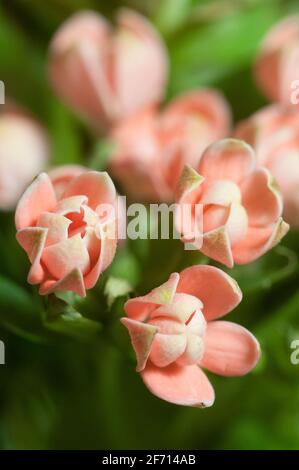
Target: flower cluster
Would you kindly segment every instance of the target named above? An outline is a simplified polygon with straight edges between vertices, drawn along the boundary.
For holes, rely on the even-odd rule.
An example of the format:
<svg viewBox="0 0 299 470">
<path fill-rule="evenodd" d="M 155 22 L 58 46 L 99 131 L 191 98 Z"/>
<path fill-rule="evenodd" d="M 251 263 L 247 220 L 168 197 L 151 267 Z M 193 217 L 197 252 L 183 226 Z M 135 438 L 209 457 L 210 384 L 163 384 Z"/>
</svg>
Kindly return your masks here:
<svg viewBox="0 0 299 470">
<path fill-rule="evenodd" d="M 196 165 L 204 149 L 211 143 L 228 135 L 230 127 L 230 109 L 223 96 L 214 90 L 196 90 L 182 95 L 174 100 L 160 112 L 156 107 L 147 108 L 142 110 L 112 129 L 110 136 L 114 148 L 110 160 L 110 172 L 120 183 L 125 192 L 133 199 L 149 201 L 172 201 L 179 178 L 183 168 L 184 164 Z"/>
<path fill-rule="evenodd" d="M 191 243 L 206 256 L 231 268 L 235 264 L 247 264 L 259 258 L 281 240 L 290 228 L 281 215 L 293 226 L 299 226 L 299 148 L 297 110 L 286 104 L 286 94 L 297 66 L 296 62 L 299 52 L 299 18 L 287 19 L 270 33 L 262 46 L 255 69 L 258 82 L 269 97 L 279 103 L 263 109 L 231 130 L 231 112 L 223 94 L 213 89 L 190 90 L 162 106 L 168 71 L 168 58 L 163 40 L 151 24 L 139 14 L 126 9 L 119 12 L 114 28 L 100 14 L 90 11 L 78 13 L 61 26 L 50 44 L 49 65 L 50 80 L 56 93 L 98 133 L 104 133 L 113 146 L 107 166 L 108 170 L 131 200 L 170 202 L 176 201 L 180 210 L 176 213 L 175 222 L 183 243 Z M 168 281 L 145 295 L 129 299 L 124 307 L 127 316 L 120 320 L 128 330 L 137 359 L 137 369 L 149 390 L 158 397 L 175 404 L 195 406 L 212 406 L 215 392 L 202 368 L 227 377 L 247 374 L 257 363 L 260 353 L 259 343 L 246 329 L 234 323 L 217 320 L 238 305 L 243 297 L 238 285 L 228 274 L 214 266 L 196 265 L 170 275 Z M 113 181 L 106 172 L 91 171 L 80 166 L 72 165 L 40 174 L 23 194 L 16 209 L 17 240 L 26 252 L 31 263 L 28 280 L 32 284 L 39 284 L 41 295 L 70 290 L 83 297 L 88 289 L 94 287 L 100 275 L 112 261 L 116 253 L 117 239 L 116 232 L 117 218 L 107 216 L 101 209 L 106 205 L 115 206 L 117 196 Z M 183 217 L 185 204 L 191 206 L 194 222 L 200 229 L 196 235 L 185 230 Z M 37 158 L 36 173 L 40 171 L 41 158 Z M 17 158 L 11 158 L 11 165 L 19 164 Z M 0 178 L 0 201 L 4 185 Z M 0 132 L 5 123 L 0 115 Z M 9 181 L 9 169 L 3 173 Z"/>
</svg>

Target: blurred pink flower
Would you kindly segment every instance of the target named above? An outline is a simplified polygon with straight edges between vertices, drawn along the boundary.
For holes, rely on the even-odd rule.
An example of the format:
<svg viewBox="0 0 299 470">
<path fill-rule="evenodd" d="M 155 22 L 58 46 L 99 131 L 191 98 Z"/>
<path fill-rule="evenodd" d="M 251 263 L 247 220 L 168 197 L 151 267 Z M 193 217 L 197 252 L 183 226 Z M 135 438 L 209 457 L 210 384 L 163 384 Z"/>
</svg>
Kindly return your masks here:
<svg viewBox="0 0 299 470">
<path fill-rule="evenodd" d="M 287 222 L 294 227 L 299 227 L 299 116 L 298 111 L 290 108 L 285 108 L 278 105 L 272 105 L 261 110 L 239 124 L 236 129 L 235 136 L 242 139 L 252 145 L 256 152 L 257 158 L 259 164 L 268 168 L 277 181 L 284 200 L 284 216 Z"/>
<path fill-rule="evenodd" d="M 15 208 L 17 202 L 24 190 L 31 180 L 45 168 L 48 162 L 49 154 L 49 144 L 47 136 L 43 128 L 33 119 L 24 112 L 16 108 L 8 109 L 3 111 L 0 115 L 0 210 L 11 210 Z"/>
<path fill-rule="evenodd" d="M 137 359 L 137 371 L 141 373 L 144 383 L 154 395 L 169 402 L 181 405 L 204 407 L 212 406 L 214 400 L 214 390 L 202 368 L 223 376 L 240 376 L 248 373 L 256 364 L 259 358 L 260 350 L 257 340 L 244 328 L 234 323 L 223 321 L 214 321 L 231 311 L 241 300 L 242 294 L 236 282 L 229 276 L 219 269 L 211 266 L 198 265 L 187 268 L 179 274 L 174 272 L 167 282 L 144 296 L 131 299 L 125 304 L 126 317 L 120 319 L 128 330 Z"/>
<path fill-rule="evenodd" d="M 267 34 L 262 43 L 255 65 L 255 76 L 258 84 L 266 96 L 272 101 L 282 102 L 287 105 L 292 105 L 291 97 L 294 92 L 293 82 L 299 79 L 299 15 L 295 15 L 286 18 L 274 25 Z"/>
<path fill-rule="evenodd" d="M 185 163 L 197 164 L 204 149 L 212 142 L 228 135 L 230 127 L 230 109 L 223 96 L 216 91 L 208 90 L 193 91 L 186 93 L 175 99 L 161 112 L 152 107 L 143 110 L 122 123 L 111 132 L 111 139 L 114 144 L 114 150 L 111 157 L 110 168 L 112 174 L 120 183 L 125 192 L 131 197 L 138 200 L 152 200 L 169 201 L 173 200 L 175 187 Z"/>
<path fill-rule="evenodd" d="M 57 291 L 72 291 L 81 296 L 85 296 L 85 290 L 93 287 L 102 271 L 106 269 L 114 257 L 117 243 L 115 218 L 112 212 L 107 214 L 106 209 L 113 208 L 116 202 L 116 192 L 112 181 L 106 172 L 87 171 L 69 180 L 62 195 L 57 198 L 51 180 L 47 174 L 43 173 L 37 177 L 24 193 L 17 206 L 16 215 L 17 240 L 27 254 L 32 265 L 28 277 L 28 283 L 33 284 L 40 284 L 40 294 L 47 294 Z"/>
<path fill-rule="evenodd" d="M 50 47 L 49 68 L 50 78 L 54 88 L 61 98 L 87 120 L 97 130 L 104 128 L 121 119 L 125 118 L 146 106 L 156 103 L 163 97 L 165 84 L 168 72 L 168 63 L 166 50 L 161 38 L 150 23 L 141 15 L 128 9 L 121 9 L 118 13 L 116 26 L 114 30 L 102 15 L 92 11 L 85 11 L 77 13 L 63 24 L 54 37 Z"/>
<path fill-rule="evenodd" d="M 257 168 L 255 155 L 251 147 L 243 141 L 234 139 L 224 139 L 213 144 L 205 151 L 197 168 L 198 173 L 189 166 L 185 167 L 177 188 L 177 201 L 180 205 L 180 213 L 177 218 L 179 230 L 182 234 L 184 241 L 190 241 L 190 234 L 184 230 L 184 205 L 188 204 L 195 209 L 197 204 L 201 205 L 200 221 L 195 221 L 191 224 L 203 232 L 194 237 L 196 247 L 209 257 L 230 267 L 236 264 L 246 264 L 256 259 L 278 243 L 290 227 L 282 220 L 281 215 L 283 207 L 282 200 L 269 171 L 264 168 Z M 193 209 L 193 217 L 198 217 L 198 213 Z"/>
</svg>

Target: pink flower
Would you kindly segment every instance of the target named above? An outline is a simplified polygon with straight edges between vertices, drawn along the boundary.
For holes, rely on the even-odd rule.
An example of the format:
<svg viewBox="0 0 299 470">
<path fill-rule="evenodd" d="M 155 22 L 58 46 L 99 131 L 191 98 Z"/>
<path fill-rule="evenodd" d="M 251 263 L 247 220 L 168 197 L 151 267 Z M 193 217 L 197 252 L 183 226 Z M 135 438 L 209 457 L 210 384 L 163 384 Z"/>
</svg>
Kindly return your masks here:
<svg viewBox="0 0 299 470">
<path fill-rule="evenodd" d="M 177 199 L 181 209 L 178 213 L 178 227 L 182 234 L 185 241 L 190 240 L 190 234 L 184 220 L 184 209 L 191 207 L 191 216 L 201 220 L 193 220 L 191 225 L 200 231 L 193 238 L 195 246 L 208 256 L 230 267 L 236 264 L 247 264 L 259 257 L 279 242 L 288 230 L 289 226 L 282 220 L 281 215 L 283 206 L 281 197 L 275 186 L 270 172 L 264 168 L 257 168 L 255 155 L 251 147 L 242 141 L 234 139 L 225 139 L 211 145 L 204 153 L 198 166 L 198 173 L 189 166 L 185 167 L 178 186 Z M 195 211 L 199 206 L 202 211 Z"/>
<path fill-rule="evenodd" d="M 144 296 L 131 299 L 125 304 L 126 317 L 120 320 L 127 327 L 137 359 L 137 369 L 146 385 L 152 393 L 160 398 L 175 404 L 192 406 L 207 407 L 214 403 L 214 390 L 202 368 L 223 376 L 240 376 L 248 373 L 257 363 L 260 353 L 258 341 L 244 328 L 228 321 L 213 321 L 231 311 L 241 300 L 242 294 L 236 282 L 221 270 L 211 266 L 198 265 L 187 268 L 179 274 L 174 272 L 167 282 Z"/>
<path fill-rule="evenodd" d="M 146 106 L 158 102 L 163 96 L 168 67 L 166 50 L 161 39 L 150 23 L 142 16 L 135 12 L 128 9 L 123 9 L 118 12 L 116 29 L 112 28 L 103 16 L 95 12 L 85 11 L 76 14 L 62 25 L 54 37 L 50 47 L 50 78 L 54 88 L 64 101 L 72 107 L 96 129 L 104 128 L 118 120 L 126 117 Z"/>
<path fill-rule="evenodd" d="M 28 277 L 28 283 L 33 284 L 40 284 L 40 295 L 49 294 L 56 291 L 72 291 L 81 296 L 85 296 L 85 290 L 93 287 L 97 281 L 99 276 L 111 262 L 115 254 L 116 246 L 115 219 L 113 210 L 116 200 L 116 192 L 112 181 L 106 172 L 88 171 L 72 178 L 66 185 L 64 192 L 57 198 L 50 177 L 44 173 L 40 174 L 28 188 L 23 195 L 18 204 L 16 211 L 17 240 L 27 254 L 32 265 Z"/>
<path fill-rule="evenodd" d="M 284 19 L 274 26 L 267 34 L 262 44 L 255 66 L 255 74 L 257 82 L 261 89 L 270 100 L 282 102 L 287 105 L 292 104 L 291 97 L 293 91 L 292 82 L 299 79 L 299 15 L 294 15 Z"/>
<path fill-rule="evenodd" d="M 294 227 L 299 227 L 299 118 L 298 111 L 288 108 L 273 105 L 263 109 L 238 125 L 235 132 L 236 137 L 241 138 L 253 146 L 257 155 L 257 159 L 259 164 L 268 168 L 271 172 L 277 181 L 284 200 L 284 215 L 286 220 Z"/>
<path fill-rule="evenodd" d="M 230 111 L 228 105 L 222 95 L 213 90 L 203 90 L 186 93 L 175 99 L 161 112 L 153 108 L 147 108 L 122 123 L 111 132 L 111 139 L 115 146 L 111 159 L 110 168 L 112 174 L 118 179 L 126 193 L 136 200 L 158 200 L 162 201 L 173 200 L 175 187 L 185 162 L 196 166 L 203 151 L 209 144 L 218 139 L 228 135 L 230 124 Z"/>
<path fill-rule="evenodd" d="M 47 135 L 41 126 L 33 119 L 18 109 L 6 109 L 0 116 L 0 209 L 9 210 L 14 209 L 22 193 L 31 180 L 44 169 L 48 162 L 49 152 L 49 145 Z"/>
</svg>

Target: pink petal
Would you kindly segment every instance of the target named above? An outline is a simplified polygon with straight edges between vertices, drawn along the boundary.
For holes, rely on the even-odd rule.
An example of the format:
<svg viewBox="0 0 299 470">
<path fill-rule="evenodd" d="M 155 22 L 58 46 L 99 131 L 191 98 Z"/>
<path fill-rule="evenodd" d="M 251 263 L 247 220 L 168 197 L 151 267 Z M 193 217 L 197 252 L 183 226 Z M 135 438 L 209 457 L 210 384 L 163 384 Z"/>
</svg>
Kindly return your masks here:
<svg viewBox="0 0 299 470">
<path fill-rule="evenodd" d="M 277 49 L 273 49 L 261 53 L 256 62 L 254 72 L 256 82 L 259 87 L 268 98 L 272 101 L 278 101 L 280 98 L 280 69 L 281 51 Z"/>
<path fill-rule="evenodd" d="M 171 304 L 163 305 L 159 307 L 151 314 L 151 318 L 153 319 L 158 316 L 172 317 L 173 318 L 184 323 L 186 322 L 195 311 L 204 308 L 201 300 L 194 296 L 183 293 L 176 293 Z"/>
<path fill-rule="evenodd" d="M 206 327 L 207 323 L 205 318 L 201 310 L 196 310 L 186 324 L 186 327 L 187 335 L 195 335 L 204 336 L 205 330 L 206 332 Z"/>
<path fill-rule="evenodd" d="M 238 184 L 249 174 L 252 172 L 255 166 L 255 157 L 252 149 L 249 145 L 242 141 L 234 139 L 225 139 L 214 143 L 207 148 L 202 157 L 199 164 L 198 172 L 208 181 L 221 180 L 228 180 L 233 181 Z"/>
<path fill-rule="evenodd" d="M 175 213 L 175 224 L 178 231 L 182 236 L 182 241 L 191 243 L 199 249 L 201 248 L 202 244 L 203 219 L 202 215 L 203 211 L 203 206 L 200 201 L 201 193 L 202 195 L 204 178 L 197 173 L 193 168 L 188 165 L 185 165 L 176 189 L 176 193 L 175 197 L 176 201 L 179 205 Z"/>
<path fill-rule="evenodd" d="M 253 147 L 258 154 L 257 142 L 259 135 L 260 129 L 258 123 L 254 121 L 256 114 L 247 119 L 241 121 L 237 123 L 236 127 L 233 134 L 236 139 L 243 140 Z"/>
<path fill-rule="evenodd" d="M 184 168 L 177 186 L 176 193 L 176 201 L 181 204 L 185 203 L 185 204 L 189 203 L 190 204 L 195 203 L 199 198 L 202 192 L 202 183 L 204 182 L 204 178 L 196 171 L 189 165 L 187 164 Z"/>
<path fill-rule="evenodd" d="M 160 142 L 157 134 L 158 126 L 158 111 L 156 107 L 152 106 L 145 108 L 122 121 L 111 130 L 110 135 L 112 141 L 115 146 L 111 158 L 111 165 L 117 174 L 119 165 L 127 163 L 131 161 L 137 164 L 139 163 L 150 164 L 156 156 L 160 148 Z"/>
<path fill-rule="evenodd" d="M 84 275 L 90 268 L 90 261 L 88 252 L 85 243 L 79 234 L 57 244 L 46 247 L 43 252 L 42 257 L 43 262 L 51 274 L 56 279 L 62 279 L 69 273 L 75 269 L 79 269 Z"/>
<path fill-rule="evenodd" d="M 64 165 L 56 167 L 49 171 L 48 170 L 48 174 L 52 182 L 57 199 L 59 199 L 65 191 L 66 187 L 70 182 L 70 181 L 86 171 L 88 170 L 80 165 L 71 164 L 69 165 Z"/>
<path fill-rule="evenodd" d="M 229 106 L 224 97 L 216 91 L 211 89 L 203 89 L 184 93 L 172 101 L 166 108 L 161 117 L 163 129 L 176 136 L 183 140 L 185 163 L 197 166 L 202 153 L 208 145 L 217 140 L 226 137 L 229 133 L 231 117 Z"/>
<path fill-rule="evenodd" d="M 56 205 L 56 199 L 52 184 L 47 174 L 43 173 L 37 177 L 24 193 L 20 200 L 16 209 L 15 220 L 17 230 L 23 229 L 23 228 L 35 225 L 40 214 L 45 211 L 49 212 L 55 209 Z"/>
<path fill-rule="evenodd" d="M 183 292 L 195 296 L 201 300 L 204 306 L 203 311 L 206 320 L 209 321 L 222 316 L 228 313 L 239 304 L 242 298 L 242 294 L 238 285 L 232 278 L 221 270 L 212 266 L 198 265 L 196 266 L 192 266 L 182 271 L 180 275 L 180 280 L 177 288 L 177 292 Z"/>
<path fill-rule="evenodd" d="M 137 360 L 137 366 L 136 370 L 139 372 L 143 370 L 147 362 L 148 357 L 150 353 L 153 341 L 158 330 L 158 328 L 152 325 L 145 323 L 139 322 L 125 317 L 120 320 L 128 330 L 131 338 L 132 345 L 136 354 Z"/>
<path fill-rule="evenodd" d="M 18 231 L 16 237 L 18 242 L 26 252 L 32 265 L 28 275 L 28 282 L 31 284 L 37 284 L 41 282 L 44 276 L 44 271 L 41 265 L 40 261 L 41 257 L 45 244 L 47 236 L 48 231 L 46 228 L 34 227 L 28 227 Z"/>
<path fill-rule="evenodd" d="M 64 197 L 67 198 L 71 196 L 82 195 L 86 195 L 88 198 L 88 204 L 91 209 L 96 210 L 100 204 L 109 204 L 114 205 L 116 194 L 115 188 L 113 183 L 107 172 L 101 172 L 91 171 L 83 174 L 78 177 L 71 182 L 67 188 Z"/>
<path fill-rule="evenodd" d="M 214 390 L 204 372 L 196 365 L 184 367 L 180 366 L 175 363 L 163 368 L 159 368 L 148 362 L 147 367 L 140 373 L 145 384 L 153 394 L 162 399 L 171 403 L 187 406 L 204 407 L 212 406 L 214 402 Z"/>
<path fill-rule="evenodd" d="M 180 365 L 185 366 L 189 366 L 197 363 L 202 356 L 203 355 L 204 345 L 203 339 L 197 334 L 189 334 L 187 338 L 187 343 L 186 348 L 183 354 L 177 359 L 177 363 Z"/>
<path fill-rule="evenodd" d="M 152 106 L 137 112 L 122 122 L 111 131 L 111 139 L 114 145 L 109 168 L 114 177 L 119 181 L 124 191 L 133 199 L 146 201 L 167 200 L 172 198 L 172 192 L 161 168 L 161 164 L 167 166 L 168 154 L 166 151 L 162 163 L 161 158 L 162 149 L 158 129 L 158 113 L 156 108 Z M 166 175 L 170 174 L 167 170 Z"/>
<path fill-rule="evenodd" d="M 200 362 L 200 366 L 220 375 L 227 376 L 239 376 L 244 375 L 254 368 L 258 361 L 260 356 L 260 350 L 259 343 L 249 331 L 239 325 L 230 322 L 222 321 L 208 322 L 206 334 L 204 339 L 205 345 L 205 350 L 203 358 Z"/>
<path fill-rule="evenodd" d="M 294 42 L 298 41 L 299 32 L 298 21 L 298 15 L 293 15 L 282 20 L 273 26 L 263 40 L 261 50 L 258 56 L 255 71 L 256 80 L 258 84 L 267 97 L 272 101 L 278 101 L 283 99 L 282 91 L 283 91 L 282 75 L 285 69 L 285 65 L 282 64 L 282 59 Z"/>
<path fill-rule="evenodd" d="M 115 255 L 117 246 L 117 242 L 116 225 L 115 221 L 109 221 L 101 226 L 102 233 L 101 238 L 103 246 L 101 251 L 102 263 L 102 270 L 106 269 L 112 261 Z"/>
<path fill-rule="evenodd" d="M 293 84 L 298 78 L 299 69 L 298 65 L 299 57 L 299 44 L 298 46 L 299 30 L 298 35 L 295 42 L 287 47 L 282 55 L 281 60 L 281 77 L 280 96 L 280 100 L 285 106 L 289 106 L 291 102 L 292 104 L 291 97 L 293 88 Z M 296 92 L 296 96 L 298 95 Z M 298 105 L 297 108 L 298 111 Z"/>
<path fill-rule="evenodd" d="M 166 50 L 161 38 L 150 23 L 142 16 L 131 10 L 127 9 L 121 9 L 117 15 L 118 29 L 114 41 L 114 54 L 115 58 L 114 71 L 115 74 L 114 79 L 116 93 L 119 100 L 123 118 L 152 103 L 159 102 L 164 93 L 165 83 L 168 70 L 168 63 Z M 147 80 L 140 80 L 140 76 L 147 77 Z"/>
<path fill-rule="evenodd" d="M 185 366 L 194 364 L 198 363 L 201 357 L 203 356 L 204 344 L 203 338 L 205 334 L 207 323 L 201 311 L 195 311 L 193 315 L 189 320 L 186 326 L 186 337 L 187 341 L 186 348 L 183 354 L 178 358 L 177 363 Z"/>
<path fill-rule="evenodd" d="M 245 237 L 248 229 L 248 217 L 246 211 L 243 206 L 239 203 L 232 202 L 229 207 L 227 207 L 220 205 L 208 205 L 204 211 L 203 220 L 203 226 L 204 232 L 203 245 L 201 250 L 210 257 L 231 267 L 231 263 L 233 263 L 231 251 L 231 246 Z"/>
<path fill-rule="evenodd" d="M 179 321 L 168 316 L 163 317 L 159 316 L 158 317 L 151 314 L 151 316 L 148 322 L 149 323 L 157 327 L 158 327 L 158 332 L 167 335 L 180 335 L 186 332 L 186 328 L 185 324 Z"/>
<path fill-rule="evenodd" d="M 234 259 L 237 264 L 246 264 L 253 261 L 261 256 L 273 247 L 278 244 L 288 231 L 290 226 L 284 222 L 282 218 L 279 218 L 276 223 L 266 227 L 249 227 L 246 237 L 240 242 L 233 247 L 233 255 Z"/>
<path fill-rule="evenodd" d="M 201 311 L 196 311 L 188 322 L 186 326 L 186 335 L 187 341 L 186 348 L 183 354 L 178 358 L 177 363 L 183 366 L 187 366 L 198 363 L 200 359 L 203 355 L 204 346 L 203 337 L 205 334 L 207 326 L 207 323 Z"/>
<path fill-rule="evenodd" d="M 205 255 L 231 268 L 233 267 L 234 261 L 232 254 L 231 248 L 231 244 L 229 236 L 228 230 L 224 225 L 211 231 L 205 233 L 203 237 L 203 242 L 201 250 Z"/>
<path fill-rule="evenodd" d="M 242 204 L 235 203 L 231 203 L 230 210 L 228 218 L 226 222 L 226 228 L 228 232 L 230 243 L 232 247 L 237 243 L 242 240 L 243 240 L 247 233 L 248 229 L 248 216 L 246 211 Z"/>
<path fill-rule="evenodd" d="M 99 217 L 97 213 L 91 209 L 86 205 L 85 204 L 82 208 L 83 212 L 83 221 L 90 227 L 95 227 L 99 222 Z"/>
<path fill-rule="evenodd" d="M 272 177 L 269 171 L 264 168 L 262 168 L 252 173 L 248 178 L 244 180 L 241 186 L 242 192 L 242 203 L 246 210 L 249 218 L 249 225 L 256 227 L 261 227 L 275 223 L 282 213 L 283 206 L 280 194 L 275 186 L 275 182 Z"/>
<path fill-rule="evenodd" d="M 255 113 L 248 119 L 238 124 L 235 133 L 236 138 L 244 139 L 247 143 L 253 146 L 256 152 L 259 165 L 268 167 L 272 173 L 272 168 L 271 160 L 279 154 L 281 160 L 285 159 L 282 155 L 285 150 L 289 150 L 292 145 L 297 145 L 298 125 L 297 113 L 295 108 L 286 108 L 278 104 L 274 104 L 266 107 Z M 276 177 L 275 173 L 272 174 Z"/>
<path fill-rule="evenodd" d="M 58 243 L 68 238 L 68 229 L 71 221 L 67 219 L 63 216 L 59 214 L 55 213 L 43 212 L 39 217 L 37 223 L 37 227 L 43 227 L 48 229 L 47 233 L 46 246 L 52 245 L 53 244 Z"/>
<path fill-rule="evenodd" d="M 129 160 L 123 161 L 113 164 L 111 171 L 115 179 L 119 181 L 124 192 L 129 195 L 132 200 L 145 202 L 170 201 L 172 198 L 172 192 L 169 186 L 167 185 L 162 173 L 160 167 L 153 165 L 148 165 L 146 162 Z"/>
<path fill-rule="evenodd" d="M 88 199 L 87 196 L 77 195 L 75 196 L 68 197 L 60 200 L 57 205 L 56 212 L 62 215 L 68 215 L 66 214 L 77 212 L 75 213 L 80 213 L 83 205 L 88 203 Z"/>
<path fill-rule="evenodd" d="M 100 254 L 102 246 L 102 241 L 98 236 L 97 231 L 92 227 L 88 227 L 87 226 L 85 235 L 83 238 L 84 241 L 90 258 L 91 266 L 93 266 L 97 263 L 100 256 Z"/>
<path fill-rule="evenodd" d="M 164 199 L 162 193 L 161 194 L 160 201 L 173 201 L 175 191 L 184 167 L 186 161 L 186 157 L 184 154 L 184 146 L 183 142 L 179 140 L 176 143 L 175 138 L 173 141 L 169 141 L 165 144 L 163 161 L 162 162 L 162 175 L 166 183 L 166 187 L 168 187 L 169 195 L 167 199 L 166 192 Z M 161 171 L 161 169 L 157 171 Z"/>
<path fill-rule="evenodd" d="M 51 81 L 54 88 L 64 101 L 73 107 L 91 123 L 96 129 L 104 127 L 116 116 L 117 106 L 115 102 L 110 81 L 112 53 L 111 48 L 112 35 L 108 24 L 102 15 L 87 11 L 75 14 L 63 24 L 55 35 L 50 46 L 50 63 L 49 72 Z"/>
<path fill-rule="evenodd" d="M 14 210 L 20 198 L 25 190 L 35 177 L 46 167 L 49 157 L 49 145 L 48 136 L 40 124 L 26 111 L 11 102 L 1 106 L 0 125 L 0 133 L 1 137 L 0 144 L 0 209 L 6 211 Z M 5 86 L 1 83 L 1 89 Z"/>
<path fill-rule="evenodd" d="M 204 185 L 204 192 L 201 201 L 204 205 L 210 204 L 214 204 L 226 206 L 230 205 L 233 202 L 241 202 L 241 192 L 239 186 L 231 181 L 227 180 L 220 181 L 213 181 L 212 183 Z"/>
<path fill-rule="evenodd" d="M 216 230 L 214 229 L 219 229 L 225 226 L 230 212 L 230 208 L 220 205 L 215 205 L 211 204 L 204 208 L 203 223 L 203 227 L 204 233 L 207 233 Z"/>
<path fill-rule="evenodd" d="M 186 334 L 173 334 L 169 335 L 165 334 L 161 334 L 158 332 L 154 338 L 150 354 L 150 359 L 152 363 L 158 367 L 163 367 L 167 366 L 178 359 L 184 352 L 186 347 Z"/>
<path fill-rule="evenodd" d="M 181 94 L 168 105 L 163 113 L 163 119 L 166 125 L 168 120 L 168 125 L 172 125 L 176 122 L 181 123 L 183 118 L 187 119 L 192 117 L 207 122 L 211 127 L 214 139 L 215 140 L 225 137 L 229 131 L 231 116 L 229 106 L 223 95 L 217 91 L 212 89 L 203 89 L 199 90 L 195 90 Z"/>
<path fill-rule="evenodd" d="M 130 318 L 141 321 L 144 321 L 151 312 L 159 305 L 171 305 L 173 300 L 180 277 L 179 273 L 172 273 L 169 278 L 167 282 L 158 287 L 154 289 L 147 295 L 130 299 L 126 302 L 124 308 L 126 313 Z"/>
<path fill-rule="evenodd" d="M 295 141 L 295 144 L 289 143 L 282 149 L 275 153 L 272 151 L 272 157 L 269 166 L 270 171 L 277 180 L 283 199 L 283 214 L 286 221 L 294 228 L 299 227 L 299 193 L 298 189 L 299 185 L 299 156 L 298 145 Z M 298 131 L 296 127 L 296 134 Z"/>
<path fill-rule="evenodd" d="M 238 125 L 235 133 L 240 137 L 253 144 L 257 152 L 259 164 L 268 168 L 273 176 L 277 181 L 279 188 L 283 197 L 284 215 L 287 222 L 294 226 L 298 226 L 299 214 L 299 198 L 297 189 L 299 184 L 298 120 L 298 113 L 295 106 L 291 109 L 276 105 L 266 107 Z"/>
<path fill-rule="evenodd" d="M 113 221 L 104 225 L 100 224 L 95 232 L 91 231 L 92 236 L 90 238 L 87 231 L 87 236 L 90 240 L 86 239 L 86 244 L 92 264 L 90 272 L 84 277 L 84 281 L 86 289 L 94 287 L 100 275 L 110 264 L 114 258 L 117 246 L 117 240 L 115 232 L 115 222 Z M 98 249 L 100 250 L 99 255 L 98 254 Z"/>
<path fill-rule="evenodd" d="M 86 294 L 84 285 L 82 272 L 76 268 L 70 272 L 64 277 L 58 281 L 52 280 L 48 280 L 41 284 L 39 292 L 42 295 L 46 295 L 50 294 L 54 292 L 65 291 L 72 291 L 76 294 L 84 298 Z"/>
</svg>

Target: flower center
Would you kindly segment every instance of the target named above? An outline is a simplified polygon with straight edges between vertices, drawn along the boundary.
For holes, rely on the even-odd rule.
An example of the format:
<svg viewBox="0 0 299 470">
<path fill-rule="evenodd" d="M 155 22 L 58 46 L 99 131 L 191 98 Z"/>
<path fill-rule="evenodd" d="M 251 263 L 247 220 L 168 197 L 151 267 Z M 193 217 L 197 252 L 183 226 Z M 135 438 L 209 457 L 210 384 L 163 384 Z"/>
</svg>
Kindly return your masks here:
<svg viewBox="0 0 299 470">
<path fill-rule="evenodd" d="M 241 240 L 245 237 L 248 227 L 248 219 L 246 211 L 242 204 L 242 198 L 240 188 L 233 182 L 225 180 L 210 183 L 205 186 L 201 197 L 201 201 L 204 205 L 203 224 L 203 229 L 204 233 L 212 231 L 221 227 L 226 226 L 231 244 L 233 245 Z"/>
<path fill-rule="evenodd" d="M 65 217 L 71 221 L 71 224 L 69 225 L 68 232 L 68 236 L 69 238 L 74 236 L 78 234 L 80 234 L 81 238 L 83 238 L 84 237 L 87 224 L 84 220 L 84 213 L 82 208 L 80 212 L 72 212 L 66 215 Z"/>
<path fill-rule="evenodd" d="M 175 301 L 174 305 L 170 305 L 168 315 L 167 314 L 167 308 L 163 309 L 164 315 L 159 315 L 163 311 L 158 309 L 153 314 L 154 317 L 148 322 L 157 327 L 158 331 L 154 339 L 150 355 L 151 361 L 159 367 L 164 367 L 174 362 L 183 365 L 189 365 L 198 363 L 203 354 L 204 348 L 204 338 L 206 327 L 206 321 L 200 309 L 193 310 L 188 312 L 176 312 L 174 307 Z M 180 298 L 177 304 L 183 300 Z"/>
</svg>

